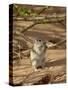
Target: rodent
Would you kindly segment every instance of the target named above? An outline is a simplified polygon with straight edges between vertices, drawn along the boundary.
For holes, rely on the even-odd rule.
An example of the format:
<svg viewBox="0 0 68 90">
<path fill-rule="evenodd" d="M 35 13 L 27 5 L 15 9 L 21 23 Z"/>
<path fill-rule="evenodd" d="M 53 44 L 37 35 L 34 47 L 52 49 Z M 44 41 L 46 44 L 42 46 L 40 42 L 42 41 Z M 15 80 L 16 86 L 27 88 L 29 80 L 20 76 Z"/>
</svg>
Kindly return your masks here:
<svg viewBox="0 0 68 90">
<path fill-rule="evenodd" d="M 37 71 L 39 67 L 40 68 L 44 68 L 45 67 L 45 63 L 46 57 L 45 56 L 47 45 L 46 47 L 46 42 L 44 42 L 44 41 L 40 39 L 36 39 L 34 42 L 33 47 L 30 52 L 30 57 L 33 69 L 35 70 L 33 71 Z"/>
</svg>

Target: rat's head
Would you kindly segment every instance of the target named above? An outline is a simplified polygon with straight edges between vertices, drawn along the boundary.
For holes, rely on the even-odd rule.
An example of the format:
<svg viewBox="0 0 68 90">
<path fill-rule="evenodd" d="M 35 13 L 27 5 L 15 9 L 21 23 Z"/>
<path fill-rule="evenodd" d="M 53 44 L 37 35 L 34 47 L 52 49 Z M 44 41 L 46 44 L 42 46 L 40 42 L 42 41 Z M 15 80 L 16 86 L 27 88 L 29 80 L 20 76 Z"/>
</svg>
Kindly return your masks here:
<svg viewBox="0 0 68 90">
<path fill-rule="evenodd" d="M 44 46 L 44 41 L 41 39 L 36 39 L 34 42 L 34 47 L 39 48 Z"/>
</svg>

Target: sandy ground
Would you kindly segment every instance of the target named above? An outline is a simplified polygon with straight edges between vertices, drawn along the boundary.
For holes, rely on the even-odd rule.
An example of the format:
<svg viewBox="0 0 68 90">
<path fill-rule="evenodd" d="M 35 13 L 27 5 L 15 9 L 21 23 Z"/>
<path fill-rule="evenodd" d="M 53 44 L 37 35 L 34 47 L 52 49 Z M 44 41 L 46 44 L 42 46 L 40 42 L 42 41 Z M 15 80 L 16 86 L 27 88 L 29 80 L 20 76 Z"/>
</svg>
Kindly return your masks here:
<svg viewBox="0 0 68 90">
<path fill-rule="evenodd" d="M 19 65 L 15 64 L 17 65 L 14 64 L 13 71 L 13 80 L 15 84 L 22 83 L 22 85 L 28 85 L 30 84 L 28 83 L 33 84 L 39 81 L 41 78 L 47 76 L 45 75 L 50 75 L 51 77 L 50 76 L 50 81 L 48 82 L 53 83 L 64 83 L 66 80 L 66 61 L 65 50 L 47 50 L 47 58 L 45 62 L 45 68 L 43 69 L 39 69 L 38 71 L 34 72 L 32 68 L 32 66 L 30 60 L 31 59 L 25 58 L 24 58 L 20 61 L 21 62 L 17 64 Z"/>
</svg>

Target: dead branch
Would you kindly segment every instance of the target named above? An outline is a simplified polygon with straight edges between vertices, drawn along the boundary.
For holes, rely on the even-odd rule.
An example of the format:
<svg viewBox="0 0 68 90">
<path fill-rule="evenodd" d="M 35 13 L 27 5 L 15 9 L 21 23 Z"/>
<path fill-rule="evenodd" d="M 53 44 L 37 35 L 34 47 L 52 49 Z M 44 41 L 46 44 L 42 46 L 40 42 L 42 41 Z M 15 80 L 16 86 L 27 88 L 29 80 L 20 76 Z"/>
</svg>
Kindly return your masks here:
<svg viewBox="0 0 68 90">
<path fill-rule="evenodd" d="M 36 16 L 31 16 L 33 17 L 29 16 L 25 17 L 26 18 L 22 17 L 14 17 L 13 19 L 16 21 L 37 21 L 47 19 L 61 19 L 65 20 L 65 16 L 66 18 L 65 14 L 59 14 L 55 16 L 54 14 L 52 15 L 47 15 L 39 16 L 41 15 L 34 17 Z"/>
<path fill-rule="evenodd" d="M 23 33 L 29 29 L 37 24 L 35 21 L 34 23 L 22 31 L 21 33 Z M 39 15 L 46 9 L 44 8 L 41 10 L 40 11 L 38 14 Z"/>
<path fill-rule="evenodd" d="M 47 41 L 47 47 L 50 48 L 55 47 L 61 44 L 67 40 L 65 39 L 63 39 L 59 42 L 54 44 L 50 42 Z"/>
</svg>

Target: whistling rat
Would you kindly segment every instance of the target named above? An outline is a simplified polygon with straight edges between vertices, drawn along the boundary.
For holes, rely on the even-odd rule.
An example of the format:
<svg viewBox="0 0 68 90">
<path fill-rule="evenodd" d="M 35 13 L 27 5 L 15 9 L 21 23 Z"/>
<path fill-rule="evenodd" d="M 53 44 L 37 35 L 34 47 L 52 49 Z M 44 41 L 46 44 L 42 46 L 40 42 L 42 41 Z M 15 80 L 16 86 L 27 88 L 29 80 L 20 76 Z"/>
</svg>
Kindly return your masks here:
<svg viewBox="0 0 68 90">
<path fill-rule="evenodd" d="M 44 68 L 45 64 L 45 56 L 46 48 L 47 48 L 46 44 L 43 40 L 39 39 L 34 41 L 33 47 L 30 52 L 30 56 L 33 68 L 34 68 L 34 71 L 37 71 L 38 68 Z"/>
</svg>

